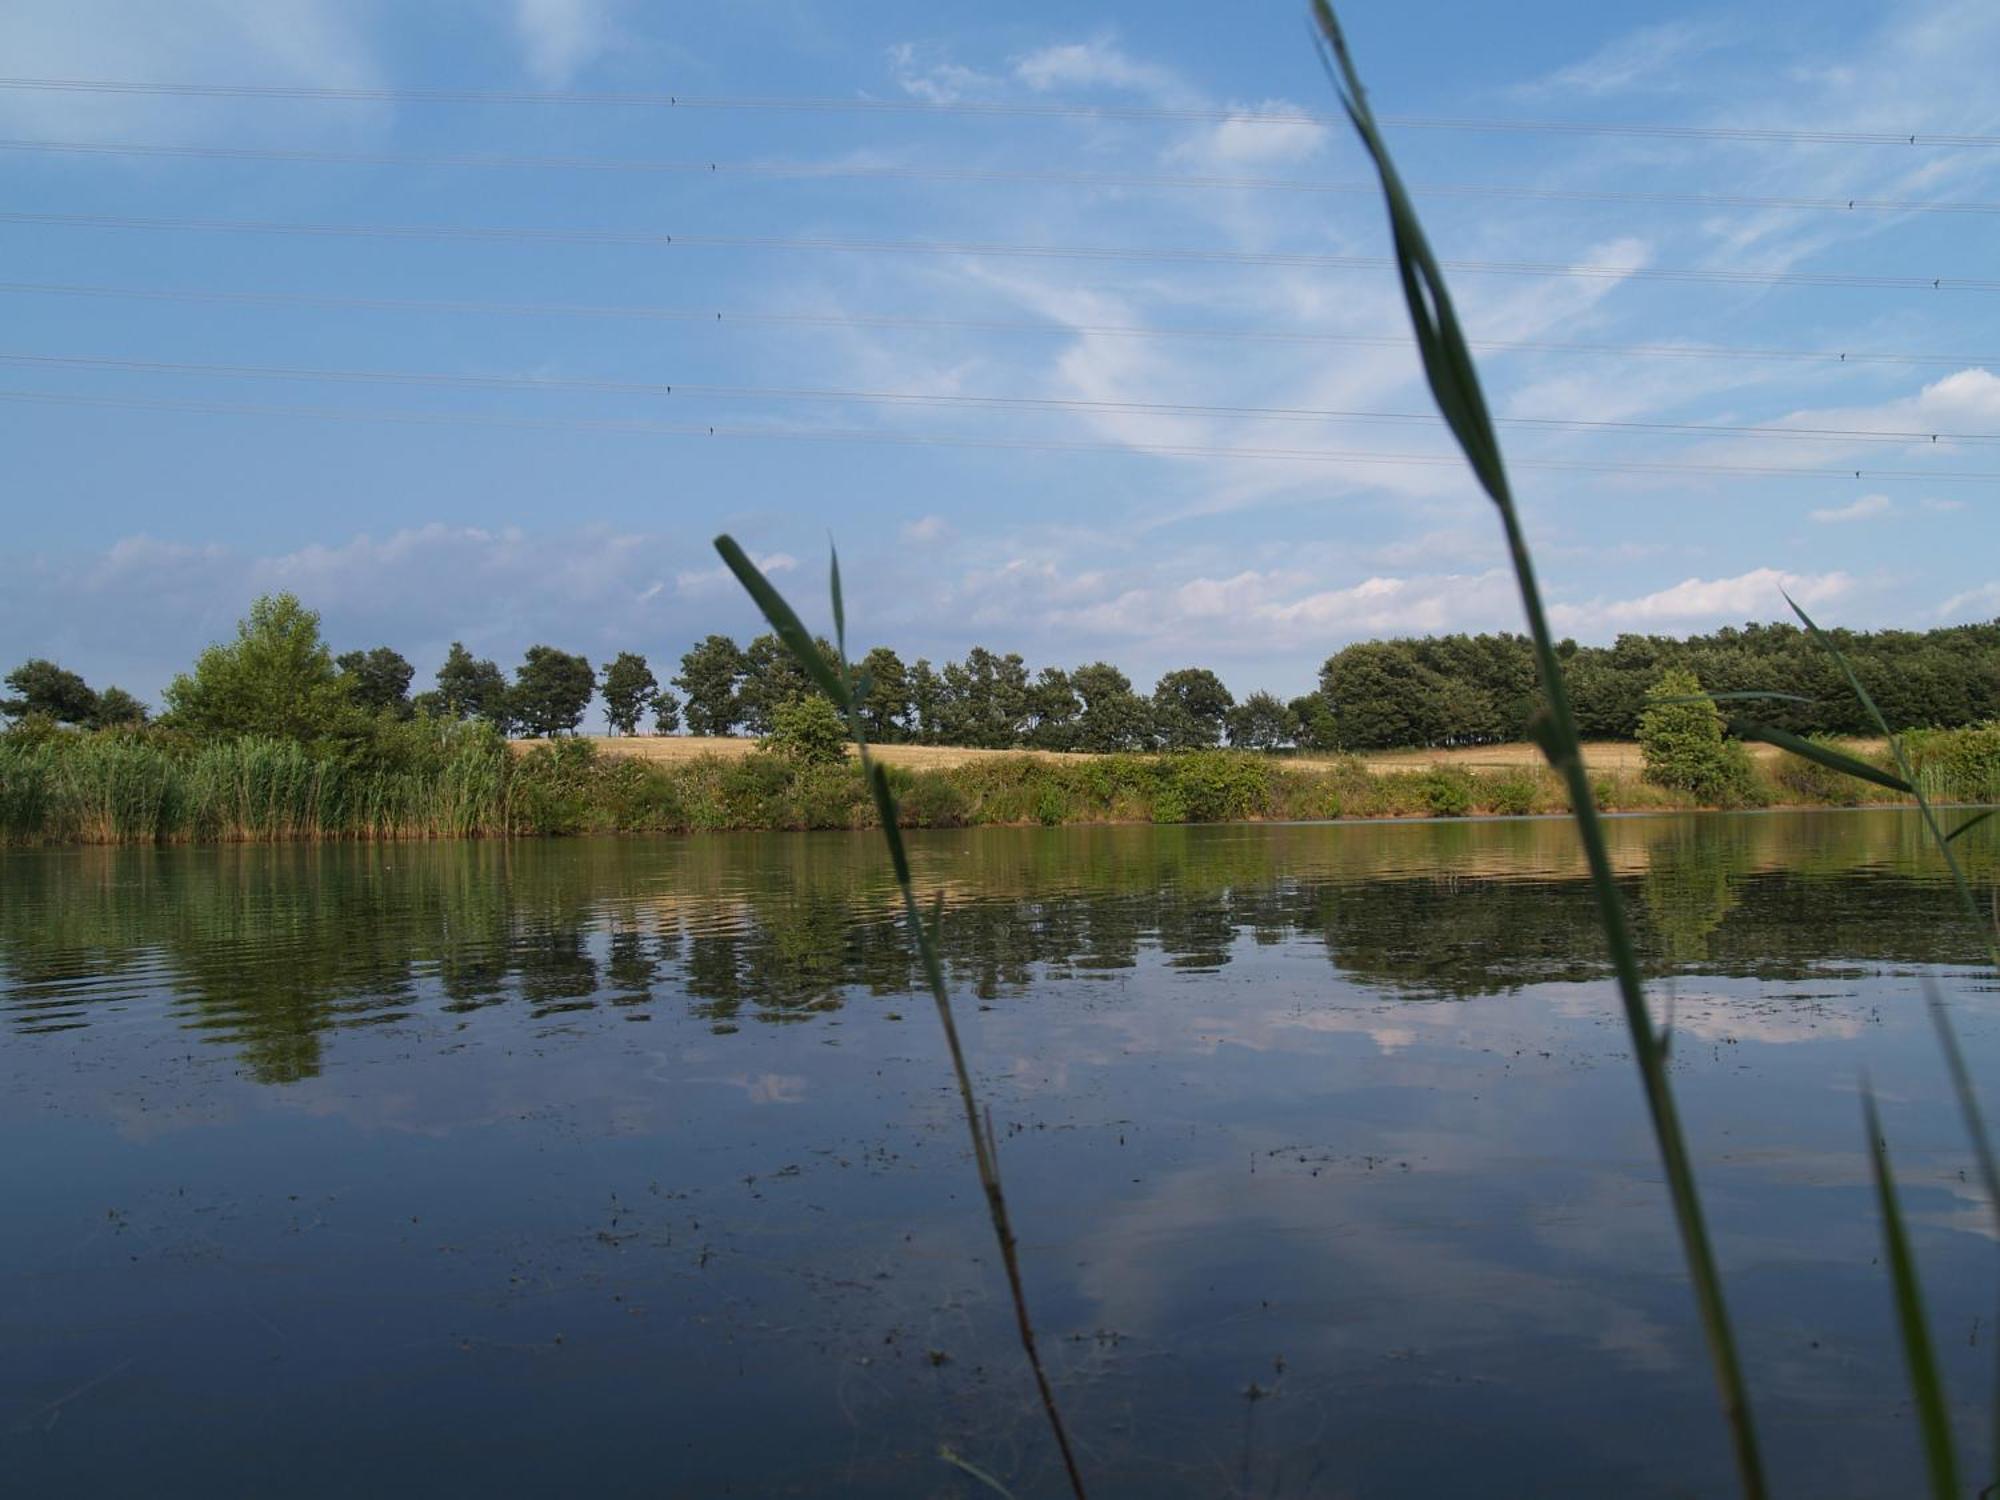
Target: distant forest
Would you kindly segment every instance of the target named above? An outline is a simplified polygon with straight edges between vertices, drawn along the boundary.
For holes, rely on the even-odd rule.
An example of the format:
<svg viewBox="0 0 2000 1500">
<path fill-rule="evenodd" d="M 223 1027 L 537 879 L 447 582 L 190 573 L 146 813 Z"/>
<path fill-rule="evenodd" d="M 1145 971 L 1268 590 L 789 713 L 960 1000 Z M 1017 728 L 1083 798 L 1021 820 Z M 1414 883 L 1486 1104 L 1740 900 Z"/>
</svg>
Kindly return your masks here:
<svg viewBox="0 0 2000 1500">
<path fill-rule="evenodd" d="M 1238 700 L 1215 672 L 1198 666 L 1167 672 L 1146 695 L 1111 663 L 1031 671 L 1021 655 L 975 647 L 959 662 L 906 661 L 882 646 L 861 659 L 868 731 L 881 742 L 1108 752 L 1211 747 L 1340 751 L 1461 746 L 1522 741 L 1536 700 L 1535 670 L 1526 636 L 1483 633 L 1351 644 L 1325 660 L 1316 691 L 1286 701 L 1260 690 Z M 388 646 L 331 657 L 317 642 L 317 618 L 286 596 L 261 602 L 245 626 L 245 642 L 296 637 L 294 652 L 276 651 L 256 679 L 212 685 L 229 653 L 213 647 L 196 673 L 168 690 L 168 721 L 220 732 L 288 733 L 292 726 L 264 723 L 288 673 L 279 660 L 315 661 L 325 689 L 352 709 L 385 716 L 483 720 L 507 734 L 535 737 L 575 732 L 600 693 L 612 731 L 762 736 L 771 732 L 778 707 L 816 691 L 772 635 L 741 644 L 712 634 L 685 652 L 670 683 L 662 683 L 643 655 L 622 652 L 598 673 L 584 657 L 544 645 L 533 646 L 513 677 L 454 643 L 431 691 L 410 696 L 414 666 Z M 1626 635 L 1607 647 L 1561 644 L 1572 701 L 1585 738 L 1631 739 L 1647 692 L 1669 668 L 1689 668 L 1708 692 L 1779 692 L 1810 700 L 1760 703 L 1758 717 L 1802 734 L 1867 735 L 1873 726 L 1829 658 L 1793 625 L 1749 625 L 1686 638 Z M 1957 727 L 2000 719 L 2000 621 L 1924 631 L 1833 632 L 1890 723 L 1903 727 Z M 99 694 L 55 663 L 33 660 L 7 677 L 15 696 L 0 711 L 98 727 L 144 720 L 145 707 L 113 687 Z"/>
</svg>

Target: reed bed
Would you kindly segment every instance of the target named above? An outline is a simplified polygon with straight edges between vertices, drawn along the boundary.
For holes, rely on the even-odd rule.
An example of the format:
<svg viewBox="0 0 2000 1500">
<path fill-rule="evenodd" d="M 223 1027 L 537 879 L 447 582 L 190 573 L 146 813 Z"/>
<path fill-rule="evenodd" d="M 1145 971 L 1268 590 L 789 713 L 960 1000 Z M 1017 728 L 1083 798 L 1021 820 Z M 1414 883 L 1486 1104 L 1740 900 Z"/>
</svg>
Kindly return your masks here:
<svg viewBox="0 0 2000 1500">
<path fill-rule="evenodd" d="M 0 735 L 0 844 L 249 842 L 406 839 L 864 828 L 874 824 L 872 798 L 859 765 L 801 766 L 769 753 L 653 762 L 600 752 L 589 741 L 569 739 L 515 754 L 483 736 L 461 735 L 434 754 L 391 764 L 357 761 L 293 742 L 244 738 L 193 744 L 146 734 L 58 734 L 29 743 Z M 992 755 L 927 770 L 885 765 L 904 827 L 1158 823 L 1547 815 L 1572 811 L 1570 786 L 1547 766 L 1468 767 L 1450 762 L 1385 770 L 1357 759 L 1305 762 L 1254 753 L 1217 750 L 1161 755 L 1070 756 Z M 1757 761 L 1751 782 L 1730 806 L 1842 806 L 1903 800 L 1898 792 L 1792 756 Z M 1922 748 L 1914 776 L 1935 803 L 2000 801 L 2000 782 L 1987 758 L 2000 733 L 1989 728 L 1912 737 Z M 1621 770 L 1588 778 L 1599 807 L 1619 811 L 1673 811 L 1714 805 Z"/>
</svg>

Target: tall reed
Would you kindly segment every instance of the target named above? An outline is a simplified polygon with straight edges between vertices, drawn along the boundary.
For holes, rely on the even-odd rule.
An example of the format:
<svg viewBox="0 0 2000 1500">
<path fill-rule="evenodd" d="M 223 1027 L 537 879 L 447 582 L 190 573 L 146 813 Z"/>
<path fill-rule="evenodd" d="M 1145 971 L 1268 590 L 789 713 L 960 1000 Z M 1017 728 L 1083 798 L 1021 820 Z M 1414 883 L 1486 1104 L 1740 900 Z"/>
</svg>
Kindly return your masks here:
<svg viewBox="0 0 2000 1500">
<path fill-rule="evenodd" d="M 1733 1443 L 1738 1475 L 1746 1496 L 1763 1497 L 1767 1485 L 1745 1380 L 1666 1066 L 1666 1049 L 1648 1013 L 1623 902 L 1611 867 L 1560 664 L 1494 426 L 1447 285 L 1379 130 L 1329 0 L 1312 0 L 1330 79 L 1380 178 L 1389 217 L 1397 268 L 1428 383 L 1445 421 L 1498 512 L 1534 647 L 1543 699 L 1534 730 L 1545 755 L 1565 783 L 1585 854 L 1680 1238 Z"/>
<path fill-rule="evenodd" d="M 1899 790 L 1912 798 L 1927 835 L 1946 866 L 1963 913 L 1981 941 L 1988 963 L 2000 972 L 2000 911 L 1983 911 L 1952 845 L 1959 837 L 1992 815 L 1992 807 L 1963 818 L 1948 832 L 1932 798 L 1946 770 L 1992 797 L 2000 747 L 1991 729 L 1923 737 L 1923 749 L 1936 752 L 1943 741 L 1939 763 L 1921 768 L 1903 737 L 1893 732 L 1847 657 L 1796 601 L 1784 596 L 1813 641 L 1827 654 L 1887 743 L 1894 770 L 1871 766 L 1816 742 L 1801 742 L 1753 719 L 1735 719 L 1732 727 L 1741 737 L 1779 744 L 1848 776 Z M 1934 1495 L 1942 1499 L 1959 1494 L 1958 1468 L 1943 1385 L 1925 1317 L 1919 1277 L 1890 1174 L 1888 1153 L 1872 1094 L 1864 1087 L 1864 1120 L 1882 1220 L 1885 1252 L 1921 1439 Z M 1996 1226 L 2000 1231 L 2000 1171 L 1948 1008 L 1934 985 L 1927 985 L 1929 1007 Z M 1980 1494 L 2000 1493 L 2000 1368 L 1997 1364 L 1993 1393 L 1990 1461 L 1996 1477 Z"/>
<path fill-rule="evenodd" d="M 715 548 L 758 606 L 796 662 L 842 712 L 847 721 L 887 846 L 911 942 L 919 957 L 950 1058 L 966 1128 L 1009 1289 L 1019 1338 L 1073 1495 L 1084 1500 L 1085 1486 L 1057 1400 L 1047 1375 L 1027 1303 L 1016 1240 L 1001 1179 L 990 1108 L 980 1106 L 954 1015 L 934 930 L 944 917 L 940 898 L 928 926 L 918 906 L 895 795 L 883 767 L 870 756 L 861 706 L 869 686 L 849 665 L 845 640 L 845 615 L 837 553 L 831 558 L 829 583 L 837 660 L 830 662 L 790 606 L 731 537 L 716 537 Z M 997 1487 L 994 1481 L 947 1450 L 945 1460 Z"/>
</svg>

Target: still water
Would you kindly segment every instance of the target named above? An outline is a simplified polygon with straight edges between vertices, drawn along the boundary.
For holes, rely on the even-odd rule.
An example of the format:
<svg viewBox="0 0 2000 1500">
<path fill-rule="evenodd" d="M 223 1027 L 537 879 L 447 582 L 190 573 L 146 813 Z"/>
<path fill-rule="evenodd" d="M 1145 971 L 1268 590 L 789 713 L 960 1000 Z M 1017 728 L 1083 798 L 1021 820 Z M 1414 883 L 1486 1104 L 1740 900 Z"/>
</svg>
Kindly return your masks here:
<svg viewBox="0 0 2000 1500">
<path fill-rule="evenodd" d="M 875 837 L 821 834 L 509 844 L 9 852 L 0 864 L 0 1487 L 19 1494 L 965 1495 L 991 1493 L 937 1456 L 947 1446 L 1029 1497 L 1061 1482 L 1029 1391 L 929 1001 L 915 992 Z M 975 831 L 916 835 L 919 882 L 944 900 L 943 946 L 981 1087 L 992 1106 L 1036 1315 L 1095 1493 L 1116 1496 L 1714 1495 L 1731 1473 L 1632 1066 L 1567 823 L 1520 822 Z M 1997 1252 L 1922 1003 L 1925 975 L 1952 995 L 1976 1076 L 2000 1063 L 2000 1002 L 1911 819 L 1877 812 L 1626 818 L 1610 830 L 1660 1010 L 1673 1010 L 1675 1074 L 1781 1494 L 1909 1494 L 1920 1473 L 1866 1168 L 1856 1080 L 1865 1068 L 1880 1094 L 1969 1459 L 1985 1463 Z M 1991 823 L 1960 842 L 1983 892 L 2000 862 Z"/>
</svg>

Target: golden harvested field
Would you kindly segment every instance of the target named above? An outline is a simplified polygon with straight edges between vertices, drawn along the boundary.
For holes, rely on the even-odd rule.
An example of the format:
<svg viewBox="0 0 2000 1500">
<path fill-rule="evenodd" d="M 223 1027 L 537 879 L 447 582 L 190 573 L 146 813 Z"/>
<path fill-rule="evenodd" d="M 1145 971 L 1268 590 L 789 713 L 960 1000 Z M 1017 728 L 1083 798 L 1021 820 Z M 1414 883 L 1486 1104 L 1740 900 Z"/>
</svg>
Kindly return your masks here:
<svg viewBox="0 0 2000 1500">
<path fill-rule="evenodd" d="M 1541 764 L 1541 751 L 1528 743 L 1463 748 L 1374 752 L 1361 757 L 1371 770 L 1382 773 L 1445 764 L 1470 769 L 1504 769 Z M 712 755 L 734 758 L 754 751 L 755 739 L 672 736 L 637 736 L 633 737 L 590 737 L 601 752 L 666 762 Z M 943 768 L 998 756 L 1025 755 L 1054 760 L 1090 759 L 1087 754 L 1028 750 L 1002 751 L 942 746 L 888 745 L 875 748 L 883 763 L 917 769 Z M 1643 767 L 1638 745 L 1630 742 L 1591 742 L 1584 747 L 1587 764 L 1596 772 L 1637 774 Z M 1333 756 L 1304 755 L 1286 758 L 1285 764 L 1302 768 L 1327 768 L 1336 763 Z M 1880 741 L 1853 741 L 1848 747 L 1858 753 L 1872 753 L 1881 749 Z M 1761 758 L 1782 753 L 1769 746 L 1751 745 L 1751 752 Z M 519 749 L 539 742 L 516 741 Z"/>
<path fill-rule="evenodd" d="M 640 736 L 629 737 L 587 736 L 601 753 L 630 756 L 661 762 L 683 761 L 709 755 L 735 759 L 753 752 L 758 744 L 754 738 L 715 738 L 684 736 Z M 1089 755 L 1031 750 L 1000 751 L 947 746 L 887 745 L 871 747 L 883 764 L 918 769 L 937 769 L 995 757 L 1024 755 L 1053 760 L 1087 760 Z M 525 749 L 541 741 L 514 741 L 516 749 Z"/>
</svg>

